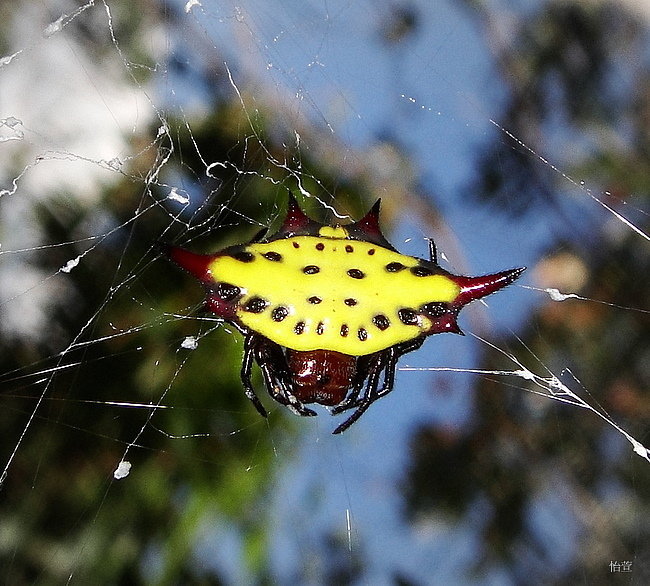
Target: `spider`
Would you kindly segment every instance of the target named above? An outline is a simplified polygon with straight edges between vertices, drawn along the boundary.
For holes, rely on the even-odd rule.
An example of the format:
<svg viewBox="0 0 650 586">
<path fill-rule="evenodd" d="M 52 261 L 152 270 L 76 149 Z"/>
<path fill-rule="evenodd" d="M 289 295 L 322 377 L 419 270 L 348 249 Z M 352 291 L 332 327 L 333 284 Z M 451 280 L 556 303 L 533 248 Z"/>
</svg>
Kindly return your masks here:
<svg viewBox="0 0 650 586">
<path fill-rule="evenodd" d="M 259 364 L 267 391 L 274 400 L 301 416 L 317 415 L 305 404 L 316 403 L 330 407 L 333 416 L 353 409 L 352 414 L 333 431 L 334 435 L 343 432 L 359 419 L 374 401 L 388 394 L 393 389 L 397 362 L 400 357 L 419 348 L 427 336 L 442 332 L 462 333 L 455 319 L 463 306 L 507 286 L 520 276 L 525 267 L 478 277 L 453 275 L 438 265 L 435 244 L 429 239 L 429 260 L 402 255 L 384 237 L 379 226 L 380 199 L 360 221 L 344 225 L 325 225 L 309 218 L 290 194 L 286 218 L 277 233 L 265 237 L 265 229 L 249 243 L 226 248 L 213 254 L 203 255 L 173 246 L 166 247 L 166 256 L 200 280 L 206 290 L 206 309 L 236 327 L 245 337 L 241 379 L 245 393 L 260 414 L 266 418 L 267 412 L 255 392 L 251 377 L 253 362 Z"/>
</svg>

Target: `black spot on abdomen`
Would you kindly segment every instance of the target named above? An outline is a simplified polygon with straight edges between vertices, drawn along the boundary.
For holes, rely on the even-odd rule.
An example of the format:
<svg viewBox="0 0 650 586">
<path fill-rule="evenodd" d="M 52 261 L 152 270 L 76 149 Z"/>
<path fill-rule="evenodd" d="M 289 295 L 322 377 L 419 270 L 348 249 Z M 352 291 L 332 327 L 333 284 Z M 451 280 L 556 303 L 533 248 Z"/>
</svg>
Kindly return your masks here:
<svg viewBox="0 0 650 586">
<path fill-rule="evenodd" d="M 418 325 L 418 315 L 413 309 L 403 308 L 398 311 L 398 316 L 401 322 L 406 325 Z"/>
<path fill-rule="evenodd" d="M 362 279 L 365 277 L 365 273 L 359 269 L 353 268 L 347 271 L 348 276 L 355 279 Z"/>
<path fill-rule="evenodd" d="M 244 250 L 244 251 L 237 252 L 232 255 L 232 258 L 244 263 L 248 263 L 253 261 L 255 257 L 256 256 L 252 253 Z"/>
<path fill-rule="evenodd" d="M 373 323 L 379 330 L 383 331 L 387 329 L 390 325 L 390 321 L 385 315 L 381 314 L 377 314 L 372 319 Z"/>
<path fill-rule="evenodd" d="M 283 321 L 289 314 L 289 309 L 285 306 L 279 306 L 274 308 L 271 315 L 273 320 L 277 322 Z"/>
<path fill-rule="evenodd" d="M 305 327 L 305 323 L 304 321 L 300 321 L 295 324 L 294 329 L 294 333 L 298 335 L 302 334 L 304 331 Z"/>
<path fill-rule="evenodd" d="M 247 312 L 257 314 L 262 312 L 267 308 L 268 302 L 264 299 L 260 297 L 251 297 L 243 306 L 243 310 Z"/>
<path fill-rule="evenodd" d="M 388 272 L 398 272 L 404 270 L 406 267 L 402 263 L 398 262 L 392 262 L 388 264 L 387 264 L 385 268 Z"/>
<path fill-rule="evenodd" d="M 434 274 L 433 270 L 427 267 L 421 266 L 415 266 L 410 269 L 410 272 L 415 276 L 419 277 L 423 277 L 430 276 Z"/>
<path fill-rule="evenodd" d="M 241 289 L 234 285 L 225 282 L 221 282 L 216 285 L 215 291 L 218 298 L 222 300 L 227 302 L 234 301 L 236 297 L 240 295 Z"/>
</svg>

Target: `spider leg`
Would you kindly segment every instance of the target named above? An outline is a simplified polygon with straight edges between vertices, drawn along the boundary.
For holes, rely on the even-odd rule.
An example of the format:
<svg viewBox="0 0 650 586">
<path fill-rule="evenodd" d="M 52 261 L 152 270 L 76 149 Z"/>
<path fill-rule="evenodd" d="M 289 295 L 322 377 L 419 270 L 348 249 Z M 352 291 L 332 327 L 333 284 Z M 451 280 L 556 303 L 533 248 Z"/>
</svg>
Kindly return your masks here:
<svg viewBox="0 0 650 586">
<path fill-rule="evenodd" d="M 398 359 L 404 354 L 418 349 L 423 344 L 425 337 L 423 336 L 388 349 L 371 357 L 376 364 L 369 366 L 370 373 L 364 394 L 359 398 L 360 390 L 365 379 L 361 380 L 359 384 L 345 401 L 335 408 L 331 413 L 336 414 L 348 409 L 357 408 L 355 412 L 345 421 L 334 430 L 333 434 L 340 434 L 357 421 L 373 402 L 391 392 L 394 386 L 396 368 Z M 383 386 L 379 390 L 379 379 L 383 371 L 384 375 Z"/>
<path fill-rule="evenodd" d="M 287 379 L 287 371 L 286 358 L 281 348 L 276 344 L 258 336 L 258 340 L 255 349 L 255 358 L 261 370 L 268 393 L 275 401 L 287 407 L 296 414 L 303 416 L 315 416 L 316 412 L 308 408 L 296 398 L 291 389 L 291 383 Z"/>
<path fill-rule="evenodd" d="M 267 413 L 256 394 L 253 388 L 251 377 L 252 367 L 255 356 L 258 335 L 253 334 L 247 334 L 244 343 L 244 356 L 240 376 L 246 397 L 252 402 L 256 409 L 263 417 L 267 417 Z"/>
<path fill-rule="evenodd" d="M 401 344 L 386 351 L 387 356 L 386 358 L 387 362 L 383 368 L 385 373 L 384 378 L 384 385 L 382 389 L 378 391 L 376 399 L 383 397 L 393 390 L 395 376 L 398 359 L 405 354 L 420 348 L 425 340 L 424 336 L 412 340 Z"/>
<path fill-rule="evenodd" d="M 437 264 L 437 252 L 435 243 L 433 239 L 431 238 L 425 238 L 428 242 L 429 252 L 429 260 L 434 263 Z"/>
<path fill-rule="evenodd" d="M 285 406 L 297 415 L 304 416 L 314 416 L 318 414 L 315 411 L 305 406 L 302 402 L 298 400 L 288 388 L 286 383 L 275 370 L 275 367 L 267 363 L 262 363 L 260 366 L 267 389 L 271 397 L 277 402 Z"/>
<path fill-rule="evenodd" d="M 383 363 L 384 352 L 378 354 L 377 367 L 373 370 L 368 378 L 368 382 L 364 393 L 361 398 L 357 400 L 355 405 L 357 408 L 350 417 L 337 427 L 332 433 L 337 434 L 341 433 L 347 429 L 361 417 L 361 416 L 377 398 L 377 391 L 380 375 L 384 368 Z"/>
<path fill-rule="evenodd" d="M 341 433 L 347 429 L 361 417 L 370 406 L 375 401 L 392 391 L 394 383 L 394 377 L 398 353 L 393 347 L 381 353 L 380 352 L 376 367 L 368 378 L 368 381 L 365 392 L 362 397 L 357 399 L 351 404 L 344 407 L 346 409 L 356 407 L 356 411 L 345 421 L 334 430 L 332 434 L 337 434 Z M 384 383 L 381 389 L 378 389 L 380 376 L 384 371 Z"/>
<path fill-rule="evenodd" d="M 377 391 L 376 395 L 373 401 L 378 399 L 386 395 L 392 391 L 394 386 L 397 361 L 400 355 L 397 349 L 391 348 L 385 352 L 385 357 L 386 363 L 383 367 L 384 373 L 384 383 L 381 389 Z"/>
<path fill-rule="evenodd" d="M 396 346 L 397 354 L 397 358 L 416 350 L 420 348 L 424 342 L 427 336 L 422 335 L 414 339 L 400 344 Z"/>
<path fill-rule="evenodd" d="M 342 412 L 357 407 L 364 399 L 359 395 L 370 375 L 378 368 L 380 354 L 378 353 L 359 357 L 357 361 L 357 372 L 349 393 L 345 400 L 334 407 L 330 410 L 332 415 L 336 415 Z"/>
</svg>

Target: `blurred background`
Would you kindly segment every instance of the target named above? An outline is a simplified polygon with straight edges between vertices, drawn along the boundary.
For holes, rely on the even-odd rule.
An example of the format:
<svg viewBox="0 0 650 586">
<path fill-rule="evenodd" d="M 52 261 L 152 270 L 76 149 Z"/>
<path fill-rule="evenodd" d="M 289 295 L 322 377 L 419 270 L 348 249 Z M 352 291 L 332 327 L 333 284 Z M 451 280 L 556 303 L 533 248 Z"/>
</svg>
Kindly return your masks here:
<svg viewBox="0 0 650 586">
<path fill-rule="evenodd" d="M 260 1 L 56 0 L 0 4 L 0 578 L 6 584 L 551 584 L 650 583 L 650 462 L 628 438 L 650 446 L 648 282 L 650 276 L 648 212 L 650 185 L 650 8 L 632 0 L 491 2 L 480 0 L 366 2 Z M 265 422 L 246 400 L 239 379 L 243 343 L 238 332 L 201 312 L 202 288 L 159 255 L 158 242 L 171 242 L 203 253 L 248 240 L 263 227 L 278 228 L 290 191 L 316 220 L 344 222 L 359 218 L 381 196 L 382 225 L 389 240 L 404 253 L 425 257 L 428 237 L 435 238 L 444 268 L 472 276 L 524 265 L 529 269 L 515 285 L 463 311 L 460 323 L 467 336 L 436 335 L 401 361 L 395 389 L 341 436 L 330 436 L 342 418 L 298 418 L 259 392 L 272 414 Z M 121 461 L 131 464 L 130 473 L 114 474 Z"/>
</svg>

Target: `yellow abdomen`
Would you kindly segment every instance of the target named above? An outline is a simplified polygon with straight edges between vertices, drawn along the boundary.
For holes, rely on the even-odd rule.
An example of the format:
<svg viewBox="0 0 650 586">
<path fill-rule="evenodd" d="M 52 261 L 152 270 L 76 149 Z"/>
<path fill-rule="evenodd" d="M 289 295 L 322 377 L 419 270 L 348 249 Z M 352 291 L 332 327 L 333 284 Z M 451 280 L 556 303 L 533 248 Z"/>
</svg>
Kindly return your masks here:
<svg viewBox="0 0 650 586">
<path fill-rule="evenodd" d="M 237 286 L 242 294 L 236 308 L 237 319 L 246 327 L 285 347 L 302 351 L 319 349 L 332 350 L 355 356 L 370 354 L 428 333 L 432 326 L 431 320 L 419 310 L 425 303 L 454 302 L 461 288 L 435 264 L 398 253 L 373 243 L 345 238 L 345 228 L 328 229 L 324 227 L 318 236 L 297 236 L 244 246 L 238 254 L 218 256 L 207 266 L 212 280 Z"/>
</svg>

